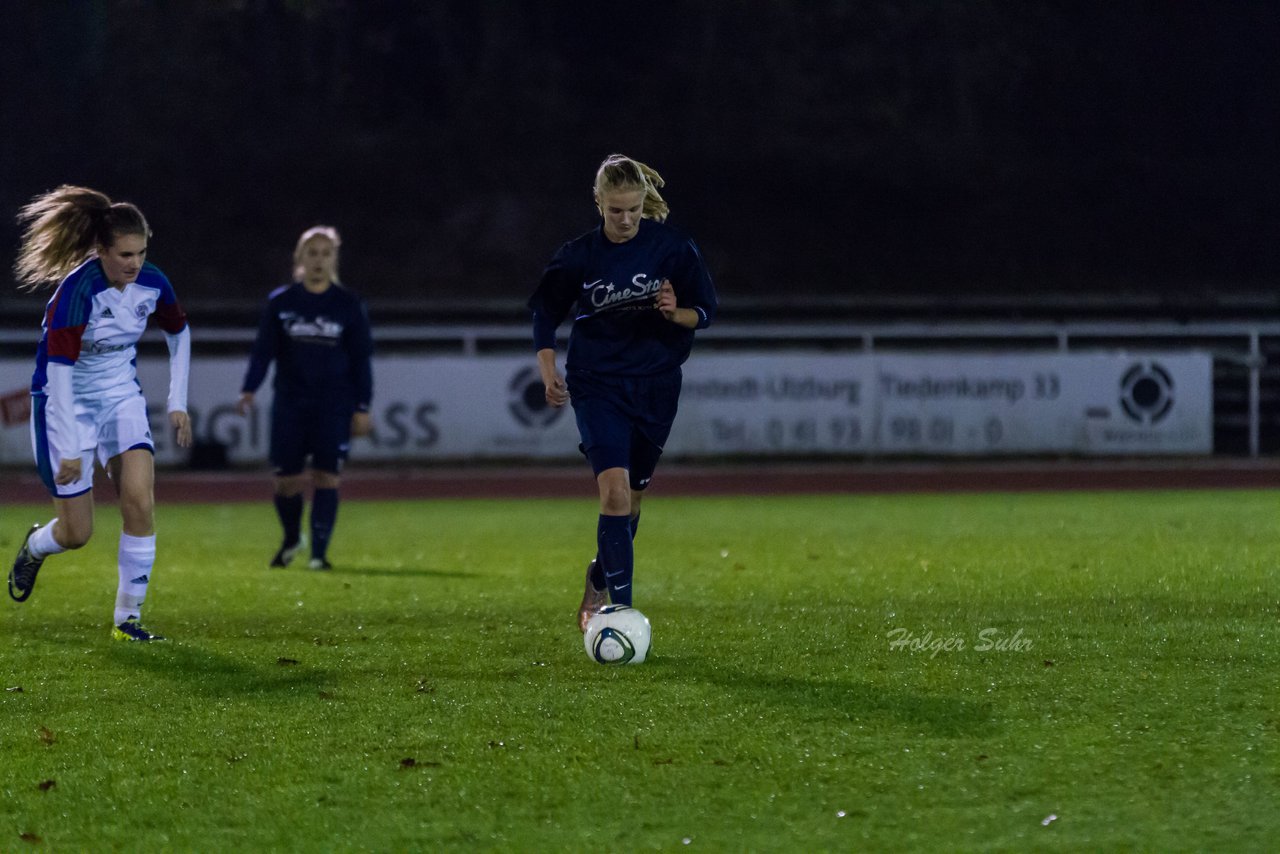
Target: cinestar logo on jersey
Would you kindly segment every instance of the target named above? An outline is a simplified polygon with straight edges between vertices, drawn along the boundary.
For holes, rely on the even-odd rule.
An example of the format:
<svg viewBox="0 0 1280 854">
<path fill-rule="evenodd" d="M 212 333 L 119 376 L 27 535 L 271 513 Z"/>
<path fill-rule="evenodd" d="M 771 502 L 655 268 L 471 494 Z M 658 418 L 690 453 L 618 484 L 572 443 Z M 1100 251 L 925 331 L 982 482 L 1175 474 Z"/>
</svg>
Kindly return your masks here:
<svg viewBox="0 0 1280 854">
<path fill-rule="evenodd" d="M 303 318 L 292 312 L 281 312 L 279 316 L 282 323 L 283 331 L 292 339 L 333 346 L 341 339 L 344 328 L 343 324 L 329 319 L 323 316 L 319 316 L 313 321 Z"/>
<path fill-rule="evenodd" d="M 602 287 L 598 286 L 591 290 L 591 304 L 597 309 L 617 307 L 624 303 L 647 301 L 661 289 L 661 281 L 649 277 L 642 273 L 633 277 L 630 285 L 619 288 L 611 282 Z"/>
</svg>

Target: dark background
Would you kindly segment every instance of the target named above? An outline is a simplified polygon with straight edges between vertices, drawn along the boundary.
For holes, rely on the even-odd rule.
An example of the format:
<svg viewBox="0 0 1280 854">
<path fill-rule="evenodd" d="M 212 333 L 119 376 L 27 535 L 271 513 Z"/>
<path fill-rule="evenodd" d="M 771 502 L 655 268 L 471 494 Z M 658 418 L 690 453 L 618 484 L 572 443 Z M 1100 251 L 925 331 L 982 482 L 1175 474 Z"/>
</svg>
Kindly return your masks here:
<svg viewBox="0 0 1280 854">
<path fill-rule="evenodd" d="M 268 289 L 286 279 L 296 235 L 314 223 L 334 224 L 343 234 L 342 276 L 389 319 L 397 305 L 447 312 L 469 304 L 516 315 L 554 248 L 596 222 L 589 191 L 598 162 L 615 150 L 648 162 L 665 175 L 672 222 L 699 241 L 727 307 L 784 303 L 1071 299 L 1245 301 L 1266 308 L 1279 272 L 1280 13 L 1275 2 L 948 2 L 944 0 L 572 3 L 503 0 L 150 2 L 142 0 L 0 0 L 0 264 L 9 271 L 20 239 L 14 216 L 29 197 L 63 183 L 83 183 L 142 206 L 155 230 L 151 254 L 188 306 L 252 316 Z M 5 287 L 0 308 L 29 316 L 35 300 Z"/>
</svg>

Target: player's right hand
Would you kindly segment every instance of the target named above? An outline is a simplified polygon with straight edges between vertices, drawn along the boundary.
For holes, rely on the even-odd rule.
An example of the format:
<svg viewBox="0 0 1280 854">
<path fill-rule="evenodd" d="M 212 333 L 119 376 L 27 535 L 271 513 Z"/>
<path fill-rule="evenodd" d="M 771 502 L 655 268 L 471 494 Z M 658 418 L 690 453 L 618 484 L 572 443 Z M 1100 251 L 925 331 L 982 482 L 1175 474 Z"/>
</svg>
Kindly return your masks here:
<svg viewBox="0 0 1280 854">
<path fill-rule="evenodd" d="M 67 485 L 72 483 L 81 477 L 81 460 L 78 458 L 65 458 L 60 461 L 59 468 L 54 478 L 56 485 Z"/>
<path fill-rule="evenodd" d="M 355 411 L 352 416 L 350 431 L 352 438 L 364 437 L 370 435 L 372 431 L 372 423 L 371 414 L 366 411 Z"/>
<path fill-rule="evenodd" d="M 667 320 L 675 322 L 677 309 L 677 298 L 673 286 L 669 280 L 664 279 L 656 296 L 654 306 Z"/>
<path fill-rule="evenodd" d="M 549 382 L 545 382 L 545 398 L 548 404 L 554 408 L 560 407 L 566 404 L 569 399 L 569 395 L 566 384 L 562 376 L 557 372 L 554 378 Z"/>
</svg>

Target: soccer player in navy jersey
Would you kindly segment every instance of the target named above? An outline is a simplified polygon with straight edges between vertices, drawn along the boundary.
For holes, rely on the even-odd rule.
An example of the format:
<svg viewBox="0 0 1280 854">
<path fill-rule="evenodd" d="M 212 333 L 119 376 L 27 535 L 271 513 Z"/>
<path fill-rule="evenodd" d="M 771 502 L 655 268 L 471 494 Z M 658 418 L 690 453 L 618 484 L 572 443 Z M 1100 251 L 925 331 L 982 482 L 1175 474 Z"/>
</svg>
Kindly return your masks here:
<svg viewBox="0 0 1280 854">
<path fill-rule="evenodd" d="M 117 640 L 140 642 L 164 640 L 141 625 L 140 618 L 156 556 L 154 516 L 154 446 L 145 402 L 136 372 L 136 345 L 153 313 L 165 334 L 171 361 L 167 413 L 179 447 L 190 447 L 193 435 L 186 407 L 190 357 L 190 333 L 185 315 L 166 276 L 146 259 L 151 231 L 139 208 L 88 188 L 64 185 L 33 199 L 18 215 L 27 228 L 14 270 L 20 286 L 33 290 L 60 279 L 46 307 L 32 384 L 31 434 L 39 475 L 54 500 L 56 517 L 46 524 L 33 526 L 26 536 L 8 575 L 8 592 L 16 602 L 30 597 L 40 568 L 49 556 L 84 546 L 92 536 L 94 519 L 93 482 L 95 454 L 117 490 L 123 522 L 118 549 L 118 580 L 112 635 Z"/>
<path fill-rule="evenodd" d="M 286 567 L 304 546 L 301 530 L 308 458 L 312 488 L 310 569 L 330 570 L 327 551 L 337 517 L 340 474 L 352 437 L 367 435 L 371 430 L 372 368 L 372 335 L 365 305 L 356 294 L 338 282 L 339 234 L 329 226 L 315 226 L 301 234 L 294 252 L 294 282 L 272 291 L 262 316 L 238 404 L 239 413 L 246 415 L 273 359 L 276 364 L 271 422 L 270 459 L 275 471 L 275 507 L 283 529 L 283 541 L 269 566 Z"/>
<path fill-rule="evenodd" d="M 682 379 L 681 366 L 690 354 L 695 330 L 707 327 L 716 318 L 717 298 L 709 273 L 694 242 L 664 222 L 669 208 L 658 191 L 665 183 L 651 167 L 616 153 L 605 159 L 596 173 L 594 200 L 602 218 L 600 226 L 563 245 L 550 261 L 528 305 L 532 313 L 534 344 L 549 406 L 572 404 L 584 452 L 596 478 L 600 500 L 596 556 L 588 565 L 578 621 L 582 631 L 592 615 L 607 603 L 632 605 L 633 541 L 638 527 L 642 495 L 652 477 L 675 418 Z M 556 365 L 556 331 L 571 309 L 575 312 L 562 376 Z"/>
</svg>

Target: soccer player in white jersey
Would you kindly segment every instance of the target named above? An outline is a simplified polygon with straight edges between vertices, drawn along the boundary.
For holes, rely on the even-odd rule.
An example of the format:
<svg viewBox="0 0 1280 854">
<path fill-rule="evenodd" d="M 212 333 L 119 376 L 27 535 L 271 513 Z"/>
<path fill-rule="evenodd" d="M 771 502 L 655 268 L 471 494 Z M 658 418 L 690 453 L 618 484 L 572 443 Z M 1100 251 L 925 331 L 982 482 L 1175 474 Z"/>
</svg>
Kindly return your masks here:
<svg viewBox="0 0 1280 854">
<path fill-rule="evenodd" d="M 168 278 L 145 259 L 151 231 L 139 208 L 90 189 L 65 185 L 34 198 L 18 215 L 26 230 L 15 267 L 18 286 L 33 290 L 60 280 L 46 307 L 31 389 L 33 449 L 41 478 L 53 498 L 56 516 L 46 524 L 30 528 L 8 575 L 8 591 L 18 603 L 30 597 L 41 565 L 50 556 L 86 545 L 92 534 L 94 517 L 93 478 L 95 455 L 109 475 L 118 494 L 123 523 L 118 552 L 118 585 L 111 636 L 120 641 L 146 642 L 164 639 L 139 623 L 155 558 L 154 497 L 154 447 L 145 402 L 136 372 L 136 345 L 153 313 L 165 334 L 171 361 L 167 417 L 179 447 L 190 447 L 193 435 L 186 408 L 191 332 Z"/>
</svg>

